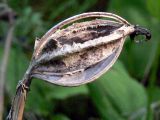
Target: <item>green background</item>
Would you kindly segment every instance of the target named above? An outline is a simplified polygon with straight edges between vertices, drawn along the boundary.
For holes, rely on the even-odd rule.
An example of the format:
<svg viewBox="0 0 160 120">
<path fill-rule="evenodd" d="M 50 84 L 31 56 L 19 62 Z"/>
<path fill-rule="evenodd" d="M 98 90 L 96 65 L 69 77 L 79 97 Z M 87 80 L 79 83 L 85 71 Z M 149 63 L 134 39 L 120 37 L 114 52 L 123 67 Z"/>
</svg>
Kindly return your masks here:
<svg viewBox="0 0 160 120">
<path fill-rule="evenodd" d="M 31 86 L 31 90 L 28 94 L 24 117 L 25 120 L 148 120 L 160 120 L 160 0 L 45 0 L 8 0 L 7 3 L 17 14 L 16 24 L 8 65 L 6 76 L 7 76 L 5 83 L 5 106 L 4 117 L 7 116 L 10 106 L 11 100 L 15 94 L 16 86 L 17 82 L 22 78 L 29 63 L 33 50 L 35 38 L 43 36 L 50 28 L 59 22 L 69 17 L 80 13 L 92 11 L 100 11 L 111 12 L 121 16 L 133 24 L 137 24 L 145 27 L 151 30 L 152 35 L 152 39 L 147 42 L 137 44 L 133 42 L 128 38 L 125 43 L 122 53 L 117 61 L 110 70 L 97 80 L 89 84 L 71 88 L 56 86 L 37 79 L 34 79 Z M 2 57 L 4 45 L 5 37 L 8 27 L 8 23 L 4 21 L 0 21 L 0 63 Z M 0 5 L 5 3 L 0 2 Z"/>
</svg>

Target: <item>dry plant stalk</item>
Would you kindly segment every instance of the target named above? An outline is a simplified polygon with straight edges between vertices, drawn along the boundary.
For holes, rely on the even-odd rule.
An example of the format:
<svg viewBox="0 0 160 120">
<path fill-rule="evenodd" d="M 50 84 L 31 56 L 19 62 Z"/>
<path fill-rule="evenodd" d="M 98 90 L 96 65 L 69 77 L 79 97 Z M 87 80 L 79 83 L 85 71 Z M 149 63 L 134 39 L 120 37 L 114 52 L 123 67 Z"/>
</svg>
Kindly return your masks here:
<svg viewBox="0 0 160 120">
<path fill-rule="evenodd" d="M 84 84 L 92 81 L 96 79 L 109 69 L 114 64 L 118 57 L 121 51 L 126 37 L 130 35 L 133 40 L 136 35 L 144 35 L 148 40 L 152 36 L 148 30 L 138 26 L 132 25 L 130 23 L 119 16 L 111 13 L 101 12 L 90 12 L 77 15 L 67 19 L 61 22 L 52 28 L 40 39 L 36 39 L 35 44 L 33 56 L 28 69 L 25 74 L 22 80 L 17 87 L 17 91 L 11 107 L 10 113 L 8 116 L 8 120 L 22 120 L 24 107 L 27 93 L 28 91 L 33 77 L 41 79 L 57 85 L 68 86 L 76 86 Z M 87 18 L 100 18 L 82 22 L 78 22 L 78 21 Z M 100 19 L 103 18 L 108 18 L 112 20 Z M 70 25 L 67 27 L 65 26 Z"/>
<path fill-rule="evenodd" d="M 0 69 L 0 120 L 4 119 L 3 118 L 3 114 L 4 98 L 4 93 L 6 74 L 8 60 L 11 46 L 13 35 L 14 29 L 14 25 L 15 21 L 13 11 L 9 7 L 4 5 L 4 6 L 1 7 L 2 12 L 1 10 L 0 15 L 0 20 L 4 20 L 1 18 L 4 18 L 5 15 L 5 18 L 8 18 L 8 22 L 7 20 L 9 26 L 5 42 L 4 50 L 4 54 L 3 55 L 1 64 Z"/>
</svg>

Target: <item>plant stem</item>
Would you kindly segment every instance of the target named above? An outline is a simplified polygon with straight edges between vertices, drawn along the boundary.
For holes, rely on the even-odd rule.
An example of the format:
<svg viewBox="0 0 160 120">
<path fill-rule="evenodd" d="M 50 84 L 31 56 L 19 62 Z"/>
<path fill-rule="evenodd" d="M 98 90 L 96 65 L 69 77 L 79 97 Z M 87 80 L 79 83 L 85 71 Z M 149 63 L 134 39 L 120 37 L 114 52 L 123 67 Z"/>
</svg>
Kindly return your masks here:
<svg viewBox="0 0 160 120">
<path fill-rule="evenodd" d="M 9 14 L 9 28 L 5 42 L 4 53 L 2 59 L 2 61 L 0 71 L 0 120 L 4 119 L 3 118 L 3 113 L 4 97 L 4 90 L 6 75 L 7 65 L 10 51 L 12 40 L 14 28 L 15 24 L 14 26 L 14 20 L 12 14 Z"/>
<path fill-rule="evenodd" d="M 30 75 L 32 68 L 33 67 L 29 67 L 29 68 L 23 78 L 23 80 L 18 83 L 15 97 L 14 97 L 10 111 L 8 117 L 7 115 L 7 120 L 22 120 L 23 116 L 24 109 L 25 105 L 25 101 L 26 101 L 27 94 L 29 90 L 31 82 L 32 79 Z"/>
</svg>

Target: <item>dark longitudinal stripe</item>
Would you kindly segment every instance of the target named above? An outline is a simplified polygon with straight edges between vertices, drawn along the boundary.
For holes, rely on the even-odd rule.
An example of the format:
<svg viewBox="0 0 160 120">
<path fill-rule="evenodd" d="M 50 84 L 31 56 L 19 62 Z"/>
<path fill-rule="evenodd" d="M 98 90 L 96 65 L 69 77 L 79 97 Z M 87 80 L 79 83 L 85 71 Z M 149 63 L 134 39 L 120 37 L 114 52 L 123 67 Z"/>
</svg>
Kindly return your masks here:
<svg viewBox="0 0 160 120">
<path fill-rule="evenodd" d="M 72 24 L 72 25 L 66 28 L 61 30 L 57 33 L 55 33 L 56 35 L 49 40 L 48 39 L 48 43 L 43 47 L 42 52 L 42 53 L 47 52 L 48 52 L 52 51 L 58 47 L 68 44 L 71 45 L 74 43 L 81 43 L 81 44 L 87 41 L 92 40 L 96 38 L 97 38 L 109 35 L 110 34 L 115 30 L 123 26 L 123 24 L 111 21 L 105 20 L 97 19 L 95 20 L 84 22 Z"/>
<path fill-rule="evenodd" d="M 73 30 L 72 34 L 68 35 L 62 35 L 61 37 L 57 38 L 57 42 L 58 40 L 62 45 L 66 44 L 81 43 L 85 42 L 89 40 L 92 40 L 96 38 L 106 36 L 110 34 L 115 30 L 121 27 L 122 25 L 123 24 L 118 24 L 118 23 L 116 24 L 111 24 L 101 25 L 93 26 L 89 26 L 85 29 L 82 28 L 82 30 L 78 30 L 78 33 L 77 31 L 73 29 L 72 32 Z"/>
</svg>

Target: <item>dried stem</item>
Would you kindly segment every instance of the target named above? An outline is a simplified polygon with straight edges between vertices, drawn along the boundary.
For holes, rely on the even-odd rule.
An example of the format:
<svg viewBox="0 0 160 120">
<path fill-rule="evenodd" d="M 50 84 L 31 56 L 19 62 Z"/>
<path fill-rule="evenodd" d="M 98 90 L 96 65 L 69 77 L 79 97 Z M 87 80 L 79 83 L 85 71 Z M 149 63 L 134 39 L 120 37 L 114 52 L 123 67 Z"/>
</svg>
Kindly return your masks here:
<svg viewBox="0 0 160 120">
<path fill-rule="evenodd" d="M 13 24 L 14 22 L 12 14 L 10 14 L 9 17 L 10 18 L 9 21 L 9 28 L 5 43 L 4 52 L 2 59 L 2 61 L 0 71 L 0 102 L 1 100 L 0 105 L 0 120 L 4 119 L 3 118 L 3 113 L 4 97 L 4 91 L 5 81 L 6 77 L 5 79 L 6 73 L 7 65 L 10 51 L 12 40 L 14 28 L 14 24 Z"/>
<path fill-rule="evenodd" d="M 7 115 L 7 120 L 22 120 L 23 116 L 24 109 L 25 105 L 26 97 L 27 97 L 27 93 L 28 93 L 31 82 L 31 78 L 32 79 L 30 75 L 32 68 L 33 67 L 29 67 L 29 68 L 26 72 L 22 80 L 22 81 L 19 82 L 17 86 L 16 94 L 13 100 L 11 108 L 8 117 Z"/>
</svg>

